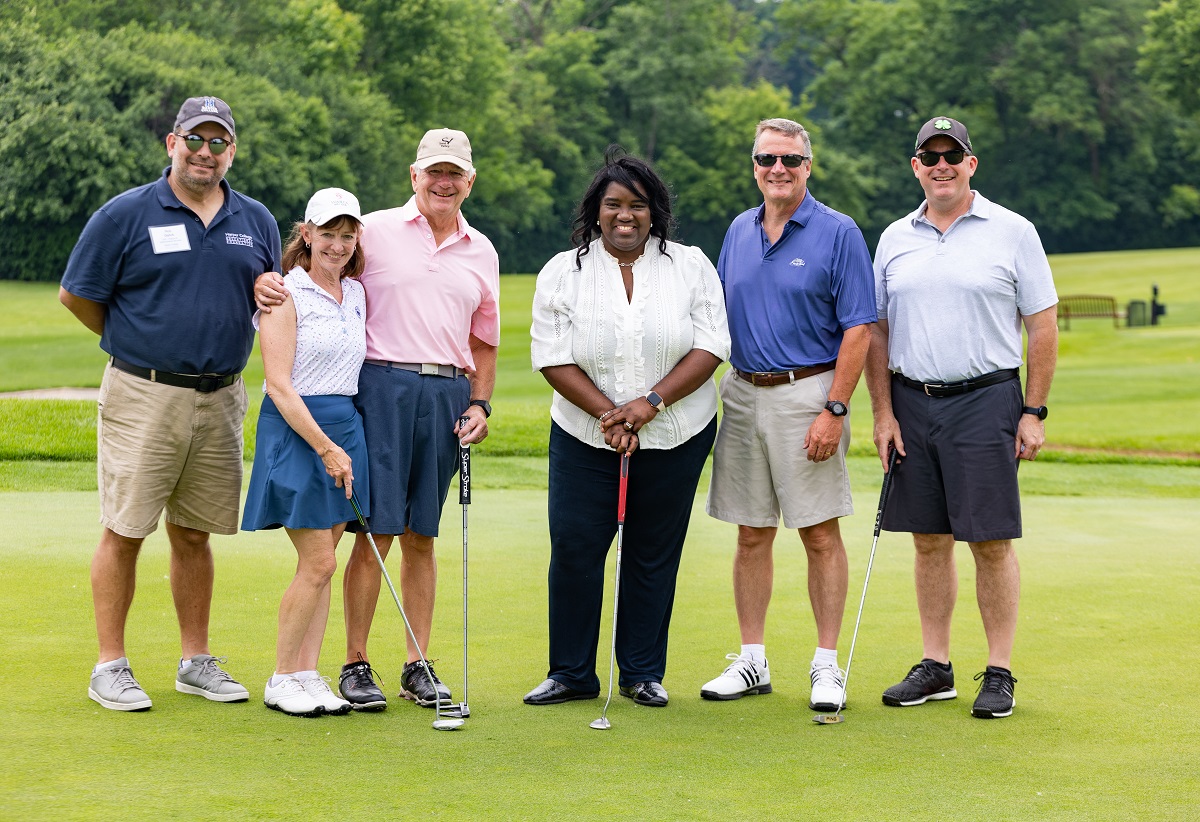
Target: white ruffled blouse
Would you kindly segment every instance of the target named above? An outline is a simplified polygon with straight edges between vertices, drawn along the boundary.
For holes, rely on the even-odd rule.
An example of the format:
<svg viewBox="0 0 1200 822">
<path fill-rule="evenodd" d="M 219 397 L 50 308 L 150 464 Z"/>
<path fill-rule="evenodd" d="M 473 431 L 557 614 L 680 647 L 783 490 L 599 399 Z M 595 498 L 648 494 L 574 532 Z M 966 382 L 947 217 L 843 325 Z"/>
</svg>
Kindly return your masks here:
<svg viewBox="0 0 1200 822">
<path fill-rule="evenodd" d="M 722 291 L 715 267 L 699 248 L 668 242 L 666 255 L 659 251 L 659 239 L 651 237 L 633 270 L 634 282 L 632 299 L 628 301 L 617 260 L 606 252 L 600 239 L 594 240 L 577 270 L 574 249 L 552 257 L 538 275 L 533 307 L 531 354 L 533 369 L 575 363 L 616 406 L 646 394 L 690 351 L 699 347 L 726 361 L 730 354 L 730 340 Z M 717 412 L 717 390 L 711 378 L 692 394 L 672 404 L 639 431 L 639 448 L 672 449 L 701 432 Z M 550 417 L 570 435 L 597 448 L 607 448 L 597 419 L 554 392 Z"/>
</svg>

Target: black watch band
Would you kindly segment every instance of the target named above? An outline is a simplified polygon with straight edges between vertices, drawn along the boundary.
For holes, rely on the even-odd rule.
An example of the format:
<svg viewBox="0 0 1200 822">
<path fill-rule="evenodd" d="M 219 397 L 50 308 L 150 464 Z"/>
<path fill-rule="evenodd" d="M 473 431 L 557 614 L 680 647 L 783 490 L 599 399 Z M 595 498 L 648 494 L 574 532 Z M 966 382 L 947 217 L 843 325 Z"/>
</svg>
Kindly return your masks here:
<svg viewBox="0 0 1200 822">
<path fill-rule="evenodd" d="M 490 418 L 492 412 L 492 408 L 490 404 L 487 400 L 479 399 L 473 399 L 469 402 L 469 406 L 477 406 L 483 409 L 486 418 Z"/>
<path fill-rule="evenodd" d="M 1035 416 L 1040 420 L 1045 420 L 1048 415 L 1048 408 L 1044 406 L 1035 407 L 1027 406 L 1022 407 L 1022 414 L 1026 414 Z"/>
<path fill-rule="evenodd" d="M 848 408 L 843 402 L 832 400 L 825 404 L 825 409 L 829 411 L 834 417 L 844 417 L 848 412 Z"/>
</svg>

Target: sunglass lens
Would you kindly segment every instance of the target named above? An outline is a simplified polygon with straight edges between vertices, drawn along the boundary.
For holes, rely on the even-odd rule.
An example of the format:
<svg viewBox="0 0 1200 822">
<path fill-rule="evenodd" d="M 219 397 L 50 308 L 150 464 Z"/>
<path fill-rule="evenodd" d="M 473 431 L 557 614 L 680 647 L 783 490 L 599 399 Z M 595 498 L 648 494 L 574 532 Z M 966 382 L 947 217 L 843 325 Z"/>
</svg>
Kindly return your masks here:
<svg viewBox="0 0 1200 822">
<path fill-rule="evenodd" d="M 956 165 L 962 162 L 965 157 L 965 151 L 960 149 L 943 152 L 924 151 L 920 153 L 919 158 L 922 164 L 927 167 L 935 167 L 943 156 L 949 165 Z"/>
<path fill-rule="evenodd" d="M 185 144 L 189 151 L 194 152 L 200 151 L 204 144 L 204 139 L 196 135 L 190 135 L 183 138 Z"/>
<path fill-rule="evenodd" d="M 757 154 L 754 158 L 758 165 L 764 167 L 772 167 L 778 159 L 786 168 L 797 168 L 802 164 L 805 158 L 803 155 L 795 154 L 780 155 L 768 154 Z"/>
<path fill-rule="evenodd" d="M 217 155 L 222 154 L 226 149 L 229 144 L 228 142 L 220 138 L 214 138 L 209 141 L 210 150 L 212 154 Z"/>
</svg>

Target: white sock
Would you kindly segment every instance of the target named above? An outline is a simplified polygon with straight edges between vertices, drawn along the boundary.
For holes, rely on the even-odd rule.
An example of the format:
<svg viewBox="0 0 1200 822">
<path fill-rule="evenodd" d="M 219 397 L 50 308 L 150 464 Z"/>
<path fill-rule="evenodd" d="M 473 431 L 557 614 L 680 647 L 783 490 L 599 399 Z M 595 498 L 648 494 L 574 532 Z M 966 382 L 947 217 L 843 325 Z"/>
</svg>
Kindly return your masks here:
<svg viewBox="0 0 1200 822">
<path fill-rule="evenodd" d="M 761 664 L 766 663 L 765 648 L 765 644 L 743 644 L 741 647 L 741 654 L 744 656 L 749 656 L 752 661 Z"/>
<path fill-rule="evenodd" d="M 186 659 L 180 658 L 179 671 L 184 672 L 188 670 L 192 667 L 192 663 L 191 659 Z"/>
<path fill-rule="evenodd" d="M 811 665 L 813 668 L 822 667 L 838 667 L 837 662 L 837 653 L 836 649 L 828 649 L 817 647 Z"/>
<path fill-rule="evenodd" d="M 291 675 L 293 676 L 302 682 L 311 679 L 320 677 L 318 671 L 314 670 L 307 670 L 303 671 L 298 671 Z"/>
<path fill-rule="evenodd" d="M 273 673 L 268 682 L 269 687 L 277 687 L 285 680 L 294 675 L 290 674 L 283 674 Z"/>
<path fill-rule="evenodd" d="M 105 670 L 109 670 L 118 667 L 124 667 L 128 665 L 128 662 L 126 658 L 122 657 L 108 662 L 100 663 L 94 666 L 93 675 Z"/>
</svg>

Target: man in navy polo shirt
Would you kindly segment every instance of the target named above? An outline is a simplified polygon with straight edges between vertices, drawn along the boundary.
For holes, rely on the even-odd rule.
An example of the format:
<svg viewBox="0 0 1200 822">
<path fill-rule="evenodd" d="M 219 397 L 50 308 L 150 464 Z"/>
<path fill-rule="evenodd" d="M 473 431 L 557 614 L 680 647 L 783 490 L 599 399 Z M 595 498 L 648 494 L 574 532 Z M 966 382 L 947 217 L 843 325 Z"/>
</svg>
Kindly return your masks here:
<svg viewBox="0 0 1200 822">
<path fill-rule="evenodd" d="M 175 690 L 220 702 L 246 701 L 248 692 L 219 667 L 207 644 L 214 574 L 209 533 L 235 534 L 242 477 L 242 426 L 248 398 L 240 374 L 253 347 L 254 277 L 279 267 L 281 252 L 277 222 L 263 205 L 232 190 L 224 180 L 236 152 L 235 122 L 227 103 L 213 96 L 186 99 L 165 142 L 171 164 L 158 181 L 118 194 L 91 217 L 71 255 L 60 287 L 60 301 L 89 329 L 100 335 L 100 345 L 110 356 L 99 394 L 98 473 L 103 531 L 90 568 L 100 656 L 91 676 L 89 697 L 108 709 L 130 711 L 150 709 L 151 700 L 134 678 L 125 651 L 125 624 L 134 594 L 137 560 L 143 540 L 156 529 L 164 508 L 171 551 L 171 587 L 181 633 L 182 656 L 176 677 Z"/>
<path fill-rule="evenodd" d="M 853 512 L 845 458 L 849 443 L 848 405 L 863 368 L 875 315 L 871 259 L 861 232 L 852 219 L 825 206 L 806 191 L 813 157 L 809 135 L 800 124 L 783 118 L 760 121 L 752 154 L 755 179 L 764 198 L 763 205 L 740 214 L 728 229 L 717 266 L 725 291 L 732 343 L 731 368 L 720 381 L 723 415 L 717 438 L 707 509 L 710 516 L 739 525 L 733 579 L 742 648 L 722 674 L 701 687 L 702 698 L 728 700 L 772 691 L 764 643 L 766 616 L 773 586 L 773 545 L 781 514 L 785 527 L 798 529 L 808 559 L 808 590 L 817 628 L 817 646 L 810 670 L 812 710 L 833 711 L 842 703 L 845 673 L 838 667 L 836 647 L 848 588 L 848 567 L 838 519 Z"/>
</svg>

